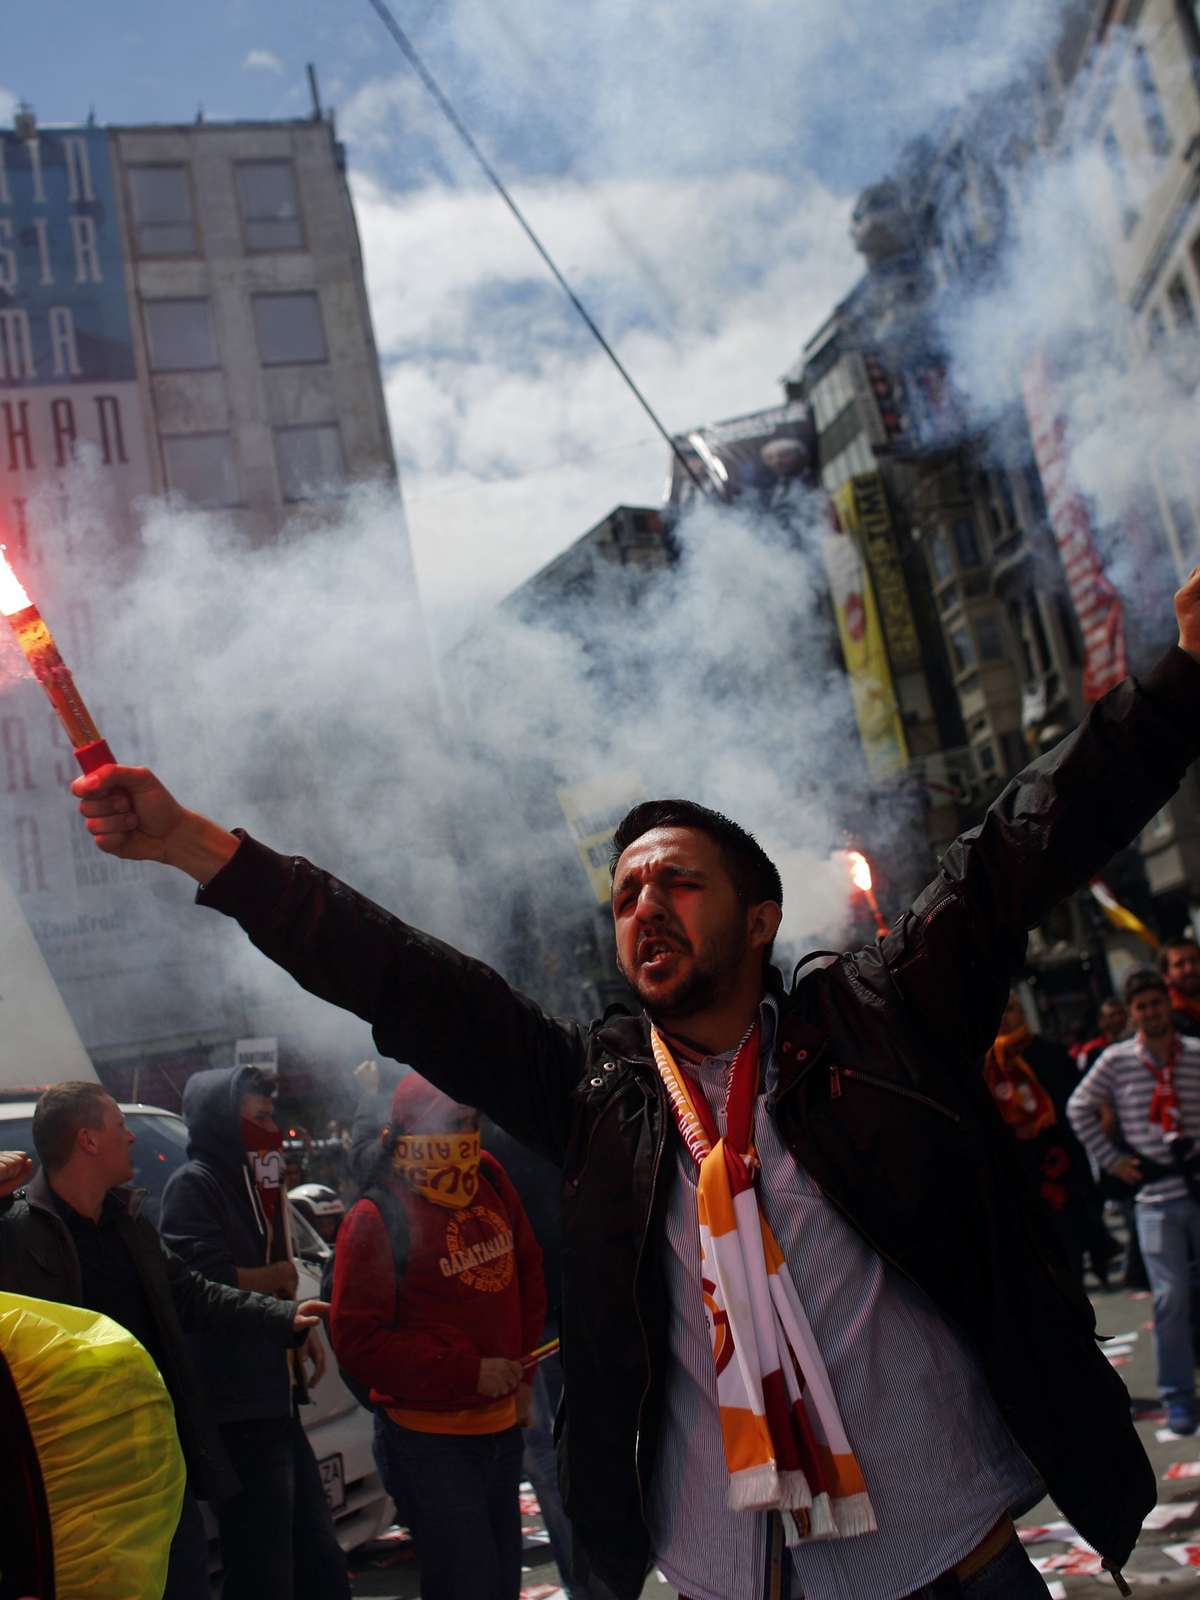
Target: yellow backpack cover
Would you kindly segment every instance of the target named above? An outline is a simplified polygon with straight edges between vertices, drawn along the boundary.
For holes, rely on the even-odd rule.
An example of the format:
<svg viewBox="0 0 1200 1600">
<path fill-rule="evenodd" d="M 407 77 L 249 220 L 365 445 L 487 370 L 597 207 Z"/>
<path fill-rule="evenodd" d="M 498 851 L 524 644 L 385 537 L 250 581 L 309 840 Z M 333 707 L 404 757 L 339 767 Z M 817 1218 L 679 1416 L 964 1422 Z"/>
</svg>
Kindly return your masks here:
<svg viewBox="0 0 1200 1600">
<path fill-rule="evenodd" d="M 161 1600 L 166 1578 L 169 1548 L 178 1520 L 186 1477 L 171 1401 L 154 1361 L 131 1334 L 103 1315 L 78 1307 L 0 1292 L 0 1382 L 11 1404 L 14 1389 L 37 1461 L 24 1472 L 17 1490 L 26 1501 L 22 1521 L 30 1543 L 49 1522 L 53 1588 L 38 1593 L 38 1599 Z M 11 1552 L 0 1553 L 0 1590 L 16 1576 Z M 44 1550 L 37 1571 L 47 1572 Z"/>
</svg>

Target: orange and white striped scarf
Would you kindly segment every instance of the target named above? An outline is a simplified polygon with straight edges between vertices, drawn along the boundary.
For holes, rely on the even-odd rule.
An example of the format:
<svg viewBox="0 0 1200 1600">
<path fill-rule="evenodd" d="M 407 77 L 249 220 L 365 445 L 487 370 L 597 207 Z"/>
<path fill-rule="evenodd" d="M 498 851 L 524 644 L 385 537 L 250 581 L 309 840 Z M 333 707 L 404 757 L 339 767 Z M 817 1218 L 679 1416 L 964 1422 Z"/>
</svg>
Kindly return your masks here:
<svg viewBox="0 0 1200 1600">
<path fill-rule="evenodd" d="M 694 1094 L 657 1028 L 650 1029 L 653 1053 L 684 1141 L 698 1168 L 697 1205 L 702 1257 L 702 1296 L 713 1347 L 719 1409 L 729 1476 L 728 1505 L 735 1510 L 780 1510 L 788 1546 L 807 1538 L 845 1537 L 875 1531 L 876 1523 L 865 1482 L 845 1433 L 823 1360 L 779 1246 L 759 1206 L 752 1174 L 758 1163 L 752 1144 L 752 1119 L 758 1084 L 759 1029 L 757 1023 L 739 1048 L 730 1070 L 726 1138 L 721 1138 L 703 1094 Z"/>
</svg>

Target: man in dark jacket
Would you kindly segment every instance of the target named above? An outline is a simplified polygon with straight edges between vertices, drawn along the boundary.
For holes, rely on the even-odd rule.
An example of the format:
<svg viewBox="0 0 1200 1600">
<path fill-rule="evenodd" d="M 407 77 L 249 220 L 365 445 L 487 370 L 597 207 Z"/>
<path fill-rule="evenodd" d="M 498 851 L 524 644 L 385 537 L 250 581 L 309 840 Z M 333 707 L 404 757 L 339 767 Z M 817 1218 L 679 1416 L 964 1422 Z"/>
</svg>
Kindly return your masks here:
<svg viewBox="0 0 1200 1600">
<path fill-rule="evenodd" d="M 225 1600 L 350 1600 L 347 1573 L 313 1453 L 295 1409 L 307 1396 L 302 1362 L 311 1360 L 315 1382 L 325 1369 L 325 1349 L 315 1328 L 303 1349 L 290 1359 L 275 1351 L 232 1343 L 192 1343 L 209 1408 L 242 1483 L 241 1491 L 217 1507 L 223 1555 Z M 278 1295 L 292 1295 L 299 1277 L 291 1255 L 281 1133 L 272 1116 L 273 1080 L 255 1067 L 200 1071 L 186 1082 L 182 1110 L 189 1129 L 188 1162 L 174 1173 L 164 1189 L 161 1218 L 164 1240 L 195 1269 L 216 1281 Z"/>
<path fill-rule="evenodd" d="M 382 911 L 299 858 L 284 858 L 181 807 L 145 769 L 109 767 L 72 785 L 100 848 L 119 857 L 164 860 L 201 883 L 200 903 L 237 917 L 255 944 L 311 990 L 371 1020 L 380 1052 L 408 1060 L 454 1099 L 477 1106 L 563 1168 L 563 1345 L 566 1397 L 561 1443 L 566 1500 L 583 1557 L 623 1600 L 638 1595 L 652 1554 L 695 1597 L 755 1594 L 792 1536 L 791 1563 L 809 1600 L 850 1593 L 885 1600 L 970 1586 L 975 1597 L 1043 1593 L 1007 1521 L 1044 1488 L 1111 1569 L 1126 1560 L 1157 1487 L 1129 1417 L 1127 1391 L 1097 1348 L 1090 1304 L 1055 1262 L 1042 1221 L 1025 1206 L 1008 1136 L 979 1072 L 1024 956 L 1027 930 L 1088 879 L 1163 806 L 1200 750 L 1200 567 L 1175 598 L 1181 641 L 1143 682 L 1127 680 L 1098 703 L 1078 730 L 1020 774 L 944 858 L 937 877 L 882 941 L 807 971 L 788 994 L 767 959 L 780 916 L 778 874 L 752 839 L 728 820 L 681 802 L 636 809 L 619 830 L 613 901 L 618 957 L 645 1011 L 585 1027 L 548 1017 L 492 971 Z M 701 1270 L 693 1155 L 702 1096 L 717 1133 L 732 1079 L 759 1090 L 747 1106 L 761 1170 L 756 1192 L 811 1327 L 810 1367 L 823 1369 L 838 1429 L 838 1488 L 865 1483 L 857 1510 L 875 1535 L 808 1540 L 796 1516 L 726 1509 L 732 1471 L 714 1371 L 730 1343 Z M 746 1153 L 731 1169 L 744 1193 Z"/>
<path fill-rule="evenodd" d="M 165 1247 L 141 1209 L 142 1192 L 126 1188 L 133 1176 L 129 1152 L 134 1139 L 118 1106 L 98 1083 L 63 1083 L 48 1090 L 40 1097 L 33 1120 L 33 1136 L 41 1167 L 23 1194 L 11 1192 L 29 1175 L 30 1163 L 14 1155 L 1 1163 L 0 1186 L 0 1290 L 99 1310 L 133 1334 L 155 1360 L 172 1400 L 189 1479 L 174 1540 L 164 1600 L 209 1600 L 207 1537 L 194 1496 L 218 1505 L 238 1491 L 238 1481 L 215 1428 L 188 1353 L 185 1332 L 207 1343 L 233 1343 L 248 1353 L 263 1348 L 279 1360 L 318 1323 L 318 1302 L 297 1305 L 208 1281 Z"/>
</svg>

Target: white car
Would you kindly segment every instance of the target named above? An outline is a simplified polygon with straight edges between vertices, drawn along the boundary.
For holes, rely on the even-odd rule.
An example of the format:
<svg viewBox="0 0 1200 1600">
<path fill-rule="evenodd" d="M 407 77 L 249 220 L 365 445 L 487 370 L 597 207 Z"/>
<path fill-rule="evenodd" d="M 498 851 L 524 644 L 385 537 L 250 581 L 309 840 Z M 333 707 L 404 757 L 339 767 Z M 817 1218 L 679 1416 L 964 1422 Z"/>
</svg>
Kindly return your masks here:
<svg viewBox="0 0 1200 1600">
<path fill-rule="evenodd" d="M 376 1539 L 393 1521 L 394 1509 L 377 1471 L 373 1455 L 373 1421 L 371 1415 L 358 1404 L 342 1382 L 331 1355 L 321 1381 L 311 1390 L 314 1403 L 301 1409 L 302 1420 L 319 1465 L 341 1548 L 349 1550 Z M 187 1128 L 182 1118 L 175 1113 L 140 1104 L 124 1104 L 121 1108 L 135 1140 L 132 1150 L 135 1186 L 146 1190 L 144 1213 L 157 1225 L 162 1192 L 168 1178 L 186 1160 Z M 290 1207 L 290 1223 L 300 1279 L 298 1299 L 319 1298 L 321 1265 L 330 1250 L 295 1207 Z M 36 1159 L 32 1139 L 33 1099 L 0 1104 L 0 1150 L 23 1150 Z"/>
</svg>

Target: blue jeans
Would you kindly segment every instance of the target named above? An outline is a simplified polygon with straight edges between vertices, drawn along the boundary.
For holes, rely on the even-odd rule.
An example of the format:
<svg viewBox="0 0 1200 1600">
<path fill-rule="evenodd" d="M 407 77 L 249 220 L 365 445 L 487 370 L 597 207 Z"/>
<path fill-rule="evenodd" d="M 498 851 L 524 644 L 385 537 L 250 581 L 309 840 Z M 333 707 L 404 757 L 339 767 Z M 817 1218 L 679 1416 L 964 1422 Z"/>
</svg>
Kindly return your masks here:
<svg viewBox="0 0 1200 1600">
<path fill-rule="evenodd" d="M 1154 1328 L 1158 1388 L 1165 1403 L 1192 1400 L 1196 1391 L 1190 1295 L 1191 1269 L 1189 1254 L 1200 1261 L 1200 1207 L 1188 1197 L 1158 1203 L 1142 1202 L 1135 1205 L 1138 1238 L 1153 1294 Z"/>
<path fill-rule="evenodd" d="M 462 1436 L 425 1433 L 403 1428 L 384 1417 L 378 1438 L 387 1459 L 386 1481 L 397 1483 L 419 1562 L 422 1600 L 518 1600 L 521 1578 L 522 1541 L 519 1496 L 522 1455 L 522 1432 L 517 1426 L 495 1434 Z"/>
</svg>

